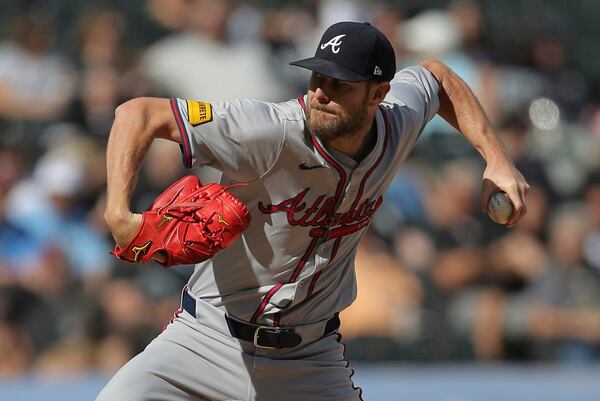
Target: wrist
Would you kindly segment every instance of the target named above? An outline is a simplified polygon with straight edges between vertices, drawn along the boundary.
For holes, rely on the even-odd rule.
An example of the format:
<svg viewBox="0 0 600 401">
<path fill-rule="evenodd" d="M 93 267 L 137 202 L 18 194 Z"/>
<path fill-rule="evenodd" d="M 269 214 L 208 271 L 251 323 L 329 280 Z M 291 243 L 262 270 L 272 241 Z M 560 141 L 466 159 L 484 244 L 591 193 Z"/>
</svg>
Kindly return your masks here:
<svg viewBox="0 0 600 401">
<path fill-rule="evenodd" d="M 504 152 L 498 151 L 491 151 L 493 152 L 482 153 L 484 160 L 485 158 L 486 165 L 492 165 L 505 164 L 510 161 L 509 160 L 508 156 Z"/>
<path fill-rule="evenodd" d="M 129 209 L 125 208 L 111 208 L 107 207 L 104 214 L 104 218 L 107 224 L 112 227 L 123 223 L 131 219 L 132 213 Z"/>
<path fill-rule="evenodd" d="M 498 137 L 492 136 L 493 139 L 487 143 L 487 146 L 482 146 L 479 150 L 487 165 L 491 165 L 501 163 L 507 163 L 510 159 L 504 145 Z"/>
</svg>

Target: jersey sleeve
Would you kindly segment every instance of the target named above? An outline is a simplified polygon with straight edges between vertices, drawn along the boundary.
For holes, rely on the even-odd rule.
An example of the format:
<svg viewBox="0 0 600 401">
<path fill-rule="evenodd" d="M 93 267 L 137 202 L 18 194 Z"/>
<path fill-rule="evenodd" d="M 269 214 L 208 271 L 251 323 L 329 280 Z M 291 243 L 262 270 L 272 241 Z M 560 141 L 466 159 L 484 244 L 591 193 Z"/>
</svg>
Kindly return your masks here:
<svg viewBox="0 0 600 401">
<path fill-rule="evenodd" d="M 198 167 L 207 165 L 216 168 L 234 181 L 251 181 L 257 179 L 269 170 L 277 159 L 285 137 L 285 125 L 272 104 L 255 100 L 239 100 L 228 102 L 204 102 L 195 100 L 171 98 L 170 102 L 181 137 L 183 163 L 186 168 Z"/>
<path fill-rule="evenodd" d="M 390 82 L 391 88 L 384 101 L 384 105 L 391 106 L 398 105 L 403 115 L 402 118 L 411 120 L 409 125 L 414 127 L 417 134 L 421 132 L 424 127 L 435 115 L 439 108 L 439 84 L 431 72 L 425 68 L 420 66 L 415 66 L 402 69 L 396 73 L 394 79 Z"/>
</svg>

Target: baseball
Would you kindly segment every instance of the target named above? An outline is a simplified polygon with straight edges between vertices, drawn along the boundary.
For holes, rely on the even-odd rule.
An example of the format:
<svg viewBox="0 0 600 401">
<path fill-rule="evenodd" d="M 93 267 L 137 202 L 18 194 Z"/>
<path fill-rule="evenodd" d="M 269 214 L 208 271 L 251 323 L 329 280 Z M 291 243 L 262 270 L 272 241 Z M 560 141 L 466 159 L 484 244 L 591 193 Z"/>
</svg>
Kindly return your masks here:
<svg viewBox="0 0 600 401">
<path fill-rule="evenodd" d="M 488 214 L 493 221 L 499 224 L 506 224 L 511 216 L 513 209 L 512 203 L 510 199 L 506 193 L 502 192 L 495 192 L 490 198 L 488 205 Z"/>
</svg>

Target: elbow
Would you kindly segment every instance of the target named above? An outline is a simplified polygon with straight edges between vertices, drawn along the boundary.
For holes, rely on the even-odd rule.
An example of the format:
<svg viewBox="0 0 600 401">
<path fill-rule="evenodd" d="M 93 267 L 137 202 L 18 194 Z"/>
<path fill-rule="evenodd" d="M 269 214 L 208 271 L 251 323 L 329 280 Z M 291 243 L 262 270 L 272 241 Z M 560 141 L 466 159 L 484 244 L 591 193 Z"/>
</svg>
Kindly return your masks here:
<svg viewBox="0 0 600 401">
<path fill-rule="evenodd" d="M 158 137 L 170 139 L 176 141 L 179 137 L 179 132 L 174 120 L 170 103 L 168 99 L 162 99 L 146 97 L 141 97 L 130 100 L 118 106 L 115 110 L 115 125 L 127 126 L 129 131 L 134 132 L 138 135 L 147 136 L 154 138 Z"/>
<path fill-rule="evenodd" d="M 144 135 L 145 132 L 150 131 L 151 117 L 151 111 L 149 99 L 145 98 L 134 98 L 136 99 L 129 100 L 119 105 L 115 110 L 115 116 L 113 126 L 128 127 L 127 131 L 136 132 L 140 135 Z"/>
<path fill-rule="evenodd" d="M 146 105 L 147 101 L 145 98 L 136 98 L 127 101 L 119 105 L 115 110 L 115 119 L 129 119 L 138 117 L 144 115 L 146 109 Z"/>
</svg>

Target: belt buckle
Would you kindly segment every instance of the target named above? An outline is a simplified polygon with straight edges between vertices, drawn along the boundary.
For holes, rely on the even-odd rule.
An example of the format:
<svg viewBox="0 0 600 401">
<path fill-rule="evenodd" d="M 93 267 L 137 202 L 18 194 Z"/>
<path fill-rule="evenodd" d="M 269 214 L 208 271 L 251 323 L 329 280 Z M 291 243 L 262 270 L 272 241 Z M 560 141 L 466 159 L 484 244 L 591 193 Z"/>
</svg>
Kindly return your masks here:
<svg viewBox="0 0 600 401">
<path fill-rule="evenodd" d="M 263 326 L 258 326 L 254 334 L 253 343 L 255 347 L 262 349 L 280 349 L 279 347 L 260 344 L 260 334 L 261 330 L 262 330 L 276 334 L 280 334 L 287 331 L 293 331 L 288 328 L 284 329 L 279 327 Z"/>
</svg>

